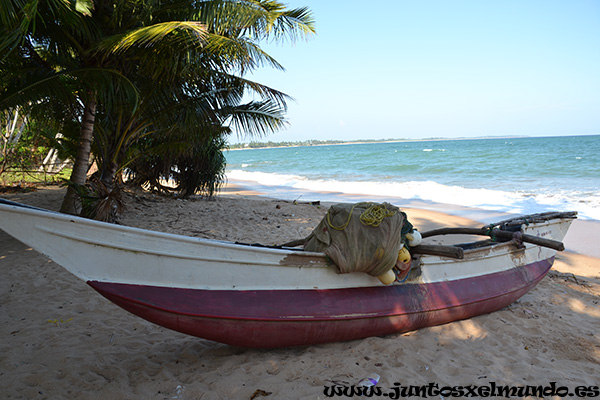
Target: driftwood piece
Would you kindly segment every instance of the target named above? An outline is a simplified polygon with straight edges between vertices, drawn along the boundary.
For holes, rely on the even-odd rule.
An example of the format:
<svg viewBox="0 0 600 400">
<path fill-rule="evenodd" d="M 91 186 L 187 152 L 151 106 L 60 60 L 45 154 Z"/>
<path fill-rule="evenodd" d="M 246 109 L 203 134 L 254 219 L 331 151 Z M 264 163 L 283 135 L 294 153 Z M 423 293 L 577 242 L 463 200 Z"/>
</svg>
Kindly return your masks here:
<svg viewBox="0 0 600 400">
<path fill-rule="evenodd" d="M 515 217 L 494 223 L 493 226 L 501 227 L 502 226 L 513 226 L 537 222 L 541 222 L 550 220 L 554 219 L 565 218 L 576 219 L 578 213 L 575 211 L 570 211 L 566 212 L 547 212 L 527 215 L 523 216 Z"/>
<path fill-rule="evenodd" d="M 484 228 L 462 228 L 444 228 L 428 231 L 421 234 L 423 238 L 434 236 L 453 234 L 465 234 L 487 236 L 508 241 L 514 238 L 514 232 L 510 232 L 497 229 L 492 230 Z M 530 243 L 560 251 L 564 251 L 564 245 L 562 242 L 526 234 L 518 234 L 518 240 Z"/>
<path fill-rule="evenodd" d="M 410 248 L 410 252 L 413 254 L 430 255 L 434 255 L 448 257 L 456 259 L 464 259 L 464 250 L 459 247 L 452 246 L 434 245 L 422 244 L 417 246 Z"/>
<path fill-rule="evenodd" d="M 307 239 L 305 238 L 303 239 L 299 239 L 288 242 L 281 245 L 281 247 L 295 247 L 300 246 L 305 244 Z"/>
<path fill-rule="evenodd" d="M 411 247 L 409 251 L 413 254 L 430 255 L 435 255 L 453 258 L 458 259 L 464 259 L 464 251 L 461 247 L 438 245 L 432 245 L 424 244 L 415 247 Z M 296 247 L 302 245 L 306 242 L 306 239 L 298 239 L 281 245 L 281 247 Z"/>
</svg>

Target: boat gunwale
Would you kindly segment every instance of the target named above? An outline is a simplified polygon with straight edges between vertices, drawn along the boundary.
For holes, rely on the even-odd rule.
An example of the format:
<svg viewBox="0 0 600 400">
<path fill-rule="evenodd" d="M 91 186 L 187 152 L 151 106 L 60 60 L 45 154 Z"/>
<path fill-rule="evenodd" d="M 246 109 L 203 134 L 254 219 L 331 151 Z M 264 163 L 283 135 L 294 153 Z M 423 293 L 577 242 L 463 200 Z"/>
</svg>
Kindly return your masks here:
<svg viewBox="0 0 600 400">
<path fill-rule="evenodd" d="M 191 244 L 205 244 L 226 249 L 235 248 L 244 249 L 253 245 L 232 242 L 215 239 L 203 238 L 153 230 L 124 225 L 110 223 L 67 214 L 11 202 L 7 204 L 3 200 L 0 204 L 0 208 L 9 207 L 10 211 L 15 211 L 23 215 L 35 215 L 63 222 L 69 222 L 101 229 L 108 229 L 116 233 L 134 233 L 153 238 L 176 239 Z M 290 248 L 280 248 L 255 246 L 251 248 L 259 252 L 274 253 L 296 254 L 300 252 L 309 256 L 320 256 L 325 254 L 318 252 L 306 252 L 302 250 Z M 75 238 L 48 228 L 41 228 L 48 233 L 54 233 L 66 238 L 92 244 L 97 244 L 91 239 Z M 118 249 L 129 250 L 133 250 L 111 245 L 110 246 Z M 108 241 L 107 243 L 97 243 L 99 245 L 109 246 Z"/>
<path fill-rule="evenodd" d="M 194 245 L 200 244 L 223 249 L 231 249 L 246 250 L 250 249 L 254 252 L 285 256 L 290 255 L 312 258 L 327 258 L 324 252 L 309 252 L 299 248 L 288 248 L 279 246 L 257 245 L 190 236 L 110 223 L 62 213 L 15 202 L 0 198 L 0 208 L 7 207 L 22 214 L 33 214 L 64 222 L 76 223 L 102 229 L 109 229 L 114 232 L 136 234 L 150 238 L 159 238 L 183 242 Z M 142 250 L 129 249 L 124 246 L 118 246 L 116 241 L 102 243 L 96 240 L 70 236 L 52 229 L 35 226 L 39 229 L 70 239 L 94 245 L 104 246 L 127 251 L 142 251 L 152 255 L 167 256 L 182 258 L 197 259 L 197 257 L 181 256 L 166 254 L 146 249 Z M 452 260 L 458 262 L 476 257 L 478 253 L 488 253 L 492 249 L 514 246 L 514 242 L 510 241 L 502 242 L 491 242 L 480 247 L 464 249 L 465 259 L 455 259 L 443 256 L 417 255 L 421 260 L 428 259 Z M 575 212 L 565 212 L 563 216 L 559 216 L 541 221 L 532 222 L 530 225 L 547 224 L 551 221 L 573 220 L 577 218 Z M 556 213 L 541 213 L 537 214 L 521 215 L 500 222 L 504 224 L 512 220 L 526 219 L 530 217 Z M 452 247 L 459 247 L 488 240 L 487 239 L 479 241 L 453 244 Z M 508 253 L 516 253 L 525 250 L 516 247 L 513 249 L 509 249 Z M 231 263 L 234 260 L 223 260 Z M 306 265 L 314 266 L 314 262 Z M 493 226 L 498 224 L 489 224 Z"/>
<path fill-rule="evenodd" d="M 322 252 L 312 252 L 299 248 L 281 248 L 277 246 L 273 246 L 239 243 L 169 233 L 119 225 L 113 225 L 120 228 L 130 228 L 151 238 L 181 239 L 185 238 L 190 245 L 201 244 L 228 249 L 250 250 L 284 256 L 292 255 L 313 260 L 304 264 L 296 264 L 288 266 L 319 267 L 314 263 L 315 258 L 323 259 L 323 263 L 330 267 L 328 256 Z M 133 249 L 120 244 L 116 241 L 105 241 L 68 235 L 62 232 L 38 225 L 37 229 L 71 240 L 97 246 L 115 249 L 120 251 L 139 252 L 155 256 L 160 256 L 172 258 L 253 265 L 263 265 L 286 266 L 280 262 L 276 263 L 269 263 L 265 261 L 255 261 L 215 258 L 199 255 L 166 253 L 158 250 L 148 249 Z M 458 259 L 450 257 L 424 254 L 415 254 L 412 258 L 417 258 L 424 262 L 437 259 L 442 261 L 461 262 L 467 262 L 474 258 L 483 258 L 522 253 L 527 247 L 518 248 L 513 241 L 496 242 L 484 239 L 480 241 L 453 244 L 452 247 L 459 247 L 476 243 L 488 242 L 479 247 L 464 249 L 464 258 Z M 536 245 L 525 245 L 531 247 L 540 247 Z M 102 223 L 104 228 L 106 223 Z"/>
</svg>

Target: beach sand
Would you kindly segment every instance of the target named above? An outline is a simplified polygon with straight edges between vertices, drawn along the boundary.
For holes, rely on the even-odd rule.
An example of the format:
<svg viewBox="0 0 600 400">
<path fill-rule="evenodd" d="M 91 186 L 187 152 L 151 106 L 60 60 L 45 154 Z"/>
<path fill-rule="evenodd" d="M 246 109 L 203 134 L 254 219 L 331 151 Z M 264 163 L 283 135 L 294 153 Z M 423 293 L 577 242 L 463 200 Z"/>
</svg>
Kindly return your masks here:
<svg viewBox="0 0 600 400">
<path fill-rule="evenodd" d="M 490 385 L 545 385 L 555 382 L 573 392 L 577 386 L 600 386 L 600 259 L 568 251 L 560 253 L 549 275 L 535 288 L 514 304 L 497 312 L 466 320 L 406 333 L 346 342 L 303 347 L 262 350 L 238 348 L 188 336 L 151 324 L 115 306 L 88 286 L 45 257 L 0 230 L 0 269 L 4 277 L 0 281 L 0 388 L 5 399 L 325 399 L 324 388 L 336 384 L 354 385 L 372 372 L 381 375 L 379 385 L 385 392 L 397 382 L 403 385 Z M 170 200 L 147 193 L 129 194 L 122 224 L 201 237 L 269 244 L 277 244 L 307 236 L 326 212 L 326 205 L 299 204 L 257 196 L 255 192 L 228 186 L 216 201 L 194 200 Z M 422 231 L 441 226 L 481 226 L 481 222 L 433 211 L 405 208 L 411 222 Z M 49 186 L 29 193 L 2 194 L 6 199 L 58 210 L 64 190 Z M 595 250 L 598 234 L 594 225 L 578 225 L 576 240 Z"/>
</svg>

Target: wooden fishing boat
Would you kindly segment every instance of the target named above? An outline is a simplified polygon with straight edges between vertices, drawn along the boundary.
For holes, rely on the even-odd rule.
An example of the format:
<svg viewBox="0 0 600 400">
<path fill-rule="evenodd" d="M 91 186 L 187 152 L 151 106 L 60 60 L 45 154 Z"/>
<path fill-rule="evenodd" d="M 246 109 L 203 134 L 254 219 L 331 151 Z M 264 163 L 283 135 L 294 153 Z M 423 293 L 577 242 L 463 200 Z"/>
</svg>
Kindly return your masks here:
<svg viewBox="0 0 600 400">
<path fill-rule="evenodd" d="M 256 247 L 157 232 L 89 220 L 0 200 L 0 228 L 50 258 L 87 283 L 106 298 L 133 314 L 170 329 L 214 341 L 245 347 L 280 347 L 342 341 L 408 331 L 468 318 L 500 309 L 520 298 L 543 278 L 551 267 L 557 250 L 520 240 L 535 238 L 552 244 L 563 239 L 576 213 L 549 213 L 526 216 L 495 224 L 492 235 L 504 241 L 487 240 L 453 246 L 461 259 L 437 255 L 414 255 L 411 272 L 405 281 L 385 286 L 378 279 L 363 273 L 337 274 L 324 254 L 287 248 Z"/>
</svg>

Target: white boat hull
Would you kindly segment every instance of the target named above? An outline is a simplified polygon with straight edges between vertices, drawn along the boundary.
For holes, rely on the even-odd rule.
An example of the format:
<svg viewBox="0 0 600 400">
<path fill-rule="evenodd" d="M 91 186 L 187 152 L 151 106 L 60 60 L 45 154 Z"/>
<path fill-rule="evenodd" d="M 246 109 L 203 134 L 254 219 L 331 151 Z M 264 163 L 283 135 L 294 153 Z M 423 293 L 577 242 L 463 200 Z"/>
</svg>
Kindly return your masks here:
<svg viewBox="0 0 600 400">
<path fill-rule="evenodd" d="M 551 267 L 556 251 L 528 243 L 522 249 L 509 242 L 468 250 L 462 260 L 426 255 L 414 258 L 412 271 L 405 282 L 385 286 L 377 279 L 362 273 L 338 274 L 323 254 L 286 249 L 262 248 L 157 232 L 110 224 L 18 205 L 0 204 L 0 228 L 47 256 L 90 285 L 103 295 L 127 310 L 153 322 L 188 334 L 237 345 L 255 347 L 275 347 L 329 342 L 405 331 L 470 317 L 499 309 L 516 300 L 539 282 Z M 572 218 L 560 218 L 522 226 L 523 233 L 556 240 L 563 240 Z"/>
</svg>

